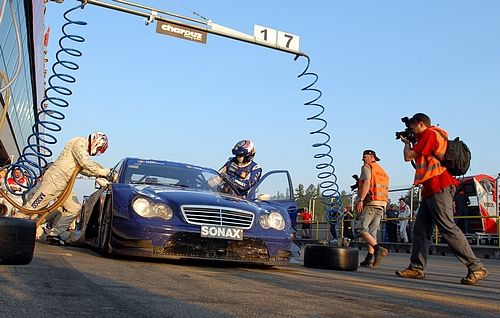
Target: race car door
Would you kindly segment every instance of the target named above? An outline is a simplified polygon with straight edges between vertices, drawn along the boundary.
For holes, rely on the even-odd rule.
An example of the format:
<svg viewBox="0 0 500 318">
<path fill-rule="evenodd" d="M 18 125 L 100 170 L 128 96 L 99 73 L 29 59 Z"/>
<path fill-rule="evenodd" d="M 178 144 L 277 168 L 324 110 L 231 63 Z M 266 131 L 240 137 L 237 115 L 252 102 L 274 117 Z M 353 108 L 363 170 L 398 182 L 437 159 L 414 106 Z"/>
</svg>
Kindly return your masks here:
<svg viewBox="0 0 500 318">
<path fill-rule="evenodd" d="M 293 225 L 295 224 L 297 215 L 297 205 L 295 201 L 292 181 L 289 172 L 285 170 L 273 170 L 263 175 L 246 197 L 250 200 L 254 200 L 260 196 L 265 197 L 265 201 L 271 202 L 283 206 L 288 212 Z"/>
</svg>

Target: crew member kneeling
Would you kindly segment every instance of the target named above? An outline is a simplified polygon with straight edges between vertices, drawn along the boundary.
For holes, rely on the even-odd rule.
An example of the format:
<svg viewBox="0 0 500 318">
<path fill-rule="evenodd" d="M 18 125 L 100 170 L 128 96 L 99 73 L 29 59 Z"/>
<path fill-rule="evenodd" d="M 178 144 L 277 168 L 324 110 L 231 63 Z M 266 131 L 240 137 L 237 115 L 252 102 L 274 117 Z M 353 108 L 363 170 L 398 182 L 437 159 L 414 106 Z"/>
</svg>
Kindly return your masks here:
<svg viewBox="0 0 500 318">
<path fill-rule="evenodd" d="M 47 170 L 44 174 L 40 186 L 33 196 L 24 206 L 24 208 L 35 210 L 39 210 L 48 206 L 50 202 L 57 200 L 67 186 L 73 172 L 79 165 L 82 169 L 81 174 L 91 177 L 104 177 L 110 175 L 110 169 L 104 168 L 99 164 L 91 160 L 88 156 L 96 156 L 105 152 L 108 147 L 108 138 L 104 133 L 98 132 L 94 132 L 87 137 L 77 137 L 73 138 L 67 143 L 57 159 Z M 73 192 L 63 204 L 61 210 L 62 216 L 52 225 L 52 229 L 45 229 L 47 235 L 45 241 L 47 244 L 64 245 L 65 243 L 59 235 L 66 231 L 81 209 L 81 205 L 74 198 Z"/>
</svg>

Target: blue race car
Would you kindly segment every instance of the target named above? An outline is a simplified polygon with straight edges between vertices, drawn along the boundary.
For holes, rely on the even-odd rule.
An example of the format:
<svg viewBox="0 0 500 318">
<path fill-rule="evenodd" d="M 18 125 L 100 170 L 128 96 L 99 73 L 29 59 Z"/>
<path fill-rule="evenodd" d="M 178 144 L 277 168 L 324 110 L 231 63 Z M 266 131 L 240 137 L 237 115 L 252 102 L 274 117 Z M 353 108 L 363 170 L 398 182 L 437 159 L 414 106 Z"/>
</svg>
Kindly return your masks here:
<svg viewBox="0 0 500 318">
<path fill-rule="evenodd" d="M 219 173 L 215 170 L 188 164 L 158 160 L 146 160 L 134 158 L 125 158 L 113 168 L 113 183 L 96 191 L 85 200 L 73 237 L 73 244 L 86 244 L 98 249 L 103 254 L 119 254 L 124 255 L 180 259 L 184 258 L 207 259 L 265 264 L 285 263 L 289 261 L 292 246 L 293 230 L 289 214 L 295 213 L 297 208 L 294 200 L 292 183 L 289 173 L 283 170 L 270 172 L 264 175 L 245 198 L 239 197 L 221 192 L 221 186 L 211 187 L 207 181 Z"/>
</svg>

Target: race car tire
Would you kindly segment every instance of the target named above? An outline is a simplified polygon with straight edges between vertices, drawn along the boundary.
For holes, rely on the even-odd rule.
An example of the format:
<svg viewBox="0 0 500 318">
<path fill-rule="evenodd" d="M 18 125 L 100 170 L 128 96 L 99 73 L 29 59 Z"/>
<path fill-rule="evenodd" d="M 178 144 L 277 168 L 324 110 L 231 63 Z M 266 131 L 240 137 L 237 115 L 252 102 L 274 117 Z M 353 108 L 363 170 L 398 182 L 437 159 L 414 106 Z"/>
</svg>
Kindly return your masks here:
<svg viewBox="0 0 500 318">
<path fill-rule="evenodd" d="M 112 214 L 111 199 L 106 200 L 99 229 L 99 253 L 104 256 L 110 255 L 111 250 L 110 242 L 111 232 Z"/>
<path fill-rule="evenodd" d="M 0 217 L 0 264 L 5 265 L 22 265 L 29 264 L 33 258 L 35 243 L 36 225 L 34 221 L 7 217 Z"/>
<path fill-rule="evenodd" d="M 311 268 L 335 270 L 351 271 L 355 271 L 358 269 L 359 251 L 354 248 L 333 246 L 314 244 L 306 244 L 304 252 L 304 266 Z"/>
</svg>

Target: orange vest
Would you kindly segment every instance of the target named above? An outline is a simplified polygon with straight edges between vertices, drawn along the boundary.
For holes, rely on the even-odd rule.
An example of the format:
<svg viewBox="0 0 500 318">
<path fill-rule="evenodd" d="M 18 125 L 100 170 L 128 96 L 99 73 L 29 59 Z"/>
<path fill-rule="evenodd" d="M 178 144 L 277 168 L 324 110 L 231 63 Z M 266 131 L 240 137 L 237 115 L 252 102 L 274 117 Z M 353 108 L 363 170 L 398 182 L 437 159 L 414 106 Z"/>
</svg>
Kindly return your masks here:
<svg viewBox="0 0 500 318">
<path fill-rule="evenodd" d="M 371 170 L 370 188 L 369 192 L 371 197 L 371 201 L 383 201 L 388 202 L 388 197 L 389 177 L 382 167 L 375 162 L 371 162 L 373 163 L 369 163 Z M 360 192 L 362 188 L 363 180 L 359 180 L 358 192 Z"/>
<path fill-rule="evenodd" d="M 430 179 L 443 173 L 447 169 L 442 166 L 440 162 L 436 157 L 442 159 L 445 153 L 447 145 L 447 140 L 448 136 L 447 132 L 440 128 L 436 127 L 429 127 L 429 129 L 435 133 L 438 144 L 438 147 L 434 153 L 435 156 L 431 155 L 427 155 L 417 154 L 415 159 L 416 169 L 414 181 L 414 185 L 418 185 Z"/>
</svg>

